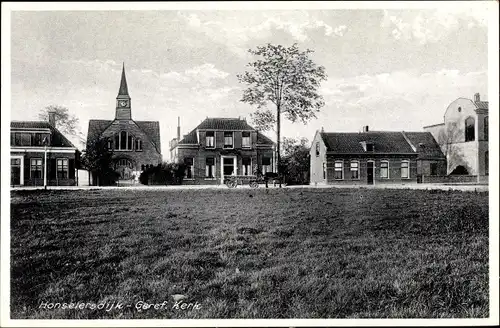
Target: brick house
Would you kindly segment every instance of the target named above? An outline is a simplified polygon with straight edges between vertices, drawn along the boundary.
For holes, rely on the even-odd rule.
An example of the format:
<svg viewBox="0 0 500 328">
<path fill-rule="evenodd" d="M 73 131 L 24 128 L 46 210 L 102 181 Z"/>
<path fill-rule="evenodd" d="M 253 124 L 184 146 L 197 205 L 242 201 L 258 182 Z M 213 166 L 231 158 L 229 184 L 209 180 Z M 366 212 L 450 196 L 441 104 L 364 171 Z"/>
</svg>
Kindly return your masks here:
<svg viewBox="0 0 500 328">
<path fill-rule="evenodd" d="M 174 162 L 183 163 L 187 166 L 183 184 L 220 184 L 224 182 L 224 176 L 235 175 L 253 175 L 258 170 L 264 173 L 269 172 L 275 172 L 275 146 L 274 142 L 250 126 L 244 119 L 236 118 L 207 118 L 181 139 L 179 126 L 177 130 L 177 137 L 170 142 L 171 157 Z"/>
<path fill-rule="evenodd" d="M 129 95 L 124 66 L 123 66 L 120 86 L 116 101 L 115 120 L 90 120 L 88 129 L 87 142 L 95 138 L 100 137 L 107 138 L 108 142 L 108 148 L 113 149 L 113 155 L 115 170 L 120 173 L 120 179 L 128 180 L 138 176 L 145 167 L 149 165 L 156 165 L 162 162 L 159 121 L 137 121 L 132 119 L 131 112 L 131 98 Z M 93 179 L 92 184 L 95 184 L 97 179 Z"/>
<path fill-rule="evenodd" d="M 465 98 L 459 98 L 450 103 L 445 112 L 444 117 L 444 122 L 439 124 L 424 127 L 424 130 L 430 132 L 438 142 L 447 159 L 447 174 L 456 175 L 462 175 L 470 181 L 487 182 L 489 173 L 489 153 L 488 148 L 489 124 L 488 119 L 489 105 L 488 101 L 482 101 L 479 93 L 476 93 L 473 100 Z"/>
<path fill-rule="evenodd" d="M 39 121 L 12 121 L 10 125 L 11 180 L 10 182 L 12 186 L 42 186 L 46 185 L 51 186 L 72 186 L 76 185 L 76 161 L 78 158 L 78 153 L 77 149 L 55 126 L 55 113 L 51 112 L 49 115 L 49 122 Z"/>
<path fill-rule="evenodd" d="M 361 133 L 330 133 L 317 131 L 312 144 L 310 152 L 311 169 L 310 180 L 311 185 L 322 184 L 372 184 L 395 183 L 415 183 L 425 175 L 442 175 L 446 166 L 446 160 L 439 147 L 430 133 L 426 132 L 392 132 L 370 131 L 366 125 Z"/>
</svg>

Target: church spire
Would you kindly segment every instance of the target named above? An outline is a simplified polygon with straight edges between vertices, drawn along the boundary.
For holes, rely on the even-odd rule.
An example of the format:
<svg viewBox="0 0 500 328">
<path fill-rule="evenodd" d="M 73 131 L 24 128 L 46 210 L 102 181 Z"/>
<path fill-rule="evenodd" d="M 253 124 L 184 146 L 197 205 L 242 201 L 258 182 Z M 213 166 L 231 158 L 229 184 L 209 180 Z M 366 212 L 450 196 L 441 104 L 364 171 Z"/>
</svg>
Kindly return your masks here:
<svg viewBox="0 0 500 328">
<path fill-rule="evenodd" d="M 129 96 L 125 72 L 124 63 L 123 63 L 121 79 L 120 87 L 119 89 L 118 96 Z"/>
<path fill-rule="evenodd" d="M 116 105 L 116 111 L 115 118 L 123 120 L 131 120 L 131 99 L 128 93 L 127 81 L 126 80 L 124 64 L 123 65 L 121 79 L 120 87 L 118 93 Z"/>
</svg>

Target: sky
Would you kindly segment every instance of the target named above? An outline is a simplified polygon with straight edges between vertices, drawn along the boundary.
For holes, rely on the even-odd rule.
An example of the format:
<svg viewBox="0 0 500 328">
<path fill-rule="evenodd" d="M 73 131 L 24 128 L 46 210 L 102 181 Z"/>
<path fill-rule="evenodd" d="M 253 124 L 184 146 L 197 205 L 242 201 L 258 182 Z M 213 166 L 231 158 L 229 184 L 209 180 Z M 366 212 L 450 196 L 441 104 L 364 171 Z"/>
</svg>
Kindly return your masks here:
<svg viewBox="0 0 500 328">
<path fill-rule="evenodd" d="M 181 133 L 185 135 L 207 117 L 246 117 L 250 123 L 250 114 L 257 109 L 240 101 L 244 87 L 236 78 L 254 58 L 247 50 L 269 43 L 287 46 L 297 43 L 301 50 L 310 49 L 314 51 L 311 55 L 316 64 L 324 66 L 328 77 L 318 90 L 326 102 L 318 116 L 307 124 L 283 122 L 282 136 L 313 139 L 316 130 L 358 132 L 367 124 L 371 130 L 387 130 L 422 131 L 423 126 L 441 123 L 447 105 L 459 97 L 472 98 L 477 91 L 483 100 L 488 100 L 487 7 L 482 3 L 472 3 L 431 9 L 307 10 L 242 10 L 52 11 L 13 11 L 11 17 L 11 120 L 36 120 L 40 110 L 49 105 L 62 105 L 79 118 L 81 132 L 86 135 L 90 119 L 113 119 L 122 66 L 125 62 L 129 93 L 132 99 L 132 117 L 136 120 L 158 120 L 160 125 L 163 158 L 169 160 L 168 142 L 176 136 L 177 116 L 181 121 Z"/>
</svg>

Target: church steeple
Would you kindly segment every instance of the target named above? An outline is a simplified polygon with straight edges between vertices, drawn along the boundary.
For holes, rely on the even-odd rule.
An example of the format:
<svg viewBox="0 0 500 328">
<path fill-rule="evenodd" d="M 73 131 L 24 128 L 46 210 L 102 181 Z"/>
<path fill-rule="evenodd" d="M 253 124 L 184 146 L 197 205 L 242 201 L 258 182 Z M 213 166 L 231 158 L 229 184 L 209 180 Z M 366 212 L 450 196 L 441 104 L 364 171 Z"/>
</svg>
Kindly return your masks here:
<svg viewBox="0 0 500 328">
<path fill-rule="evenodd" d="M 119 89 L 118 96 L 127 96 L 129 97 L 127 84 L 125 72 L 124 63 L 123 63 L 121 79 L 120 87 Z"/>
<path fill-rule="evenodd" d="M 128 93 L 128 89 L 125 72 L 124 63 L 123 63 L 121 79 L 120 86 L 116 100 L 116 110 L 115 119 L 127 120 L 131 120 L 131 99 Z"/>
</svg>

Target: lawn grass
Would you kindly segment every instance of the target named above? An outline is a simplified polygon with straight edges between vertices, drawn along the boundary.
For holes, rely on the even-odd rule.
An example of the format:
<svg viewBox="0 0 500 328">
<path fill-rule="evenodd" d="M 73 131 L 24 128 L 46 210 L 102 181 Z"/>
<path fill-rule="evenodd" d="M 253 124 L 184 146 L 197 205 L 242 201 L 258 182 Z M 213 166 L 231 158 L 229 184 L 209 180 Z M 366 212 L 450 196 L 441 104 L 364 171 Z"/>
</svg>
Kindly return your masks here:
<svg viewBox="0 0 500 328">
<path fill-rule="evenodd" d="M 217 190 L 145 190 L 17 191 L 11 193 L 11 318 L 158 318 L 480 318 L 488 317 L 488 194 L 456 191 L 347 189 L 305 189 Z M 132 306 L 111 310 L 39 309 L 41 302 L 115 302 Z M 173 307 L 177 293 L 185 296 L 184 303 L 200 304 L 201 308 L 178 309 Z M 138 311 L 135 307 L 138 301 L 153 303 L 169 302 L 164 308 Z"/>
</svg>

